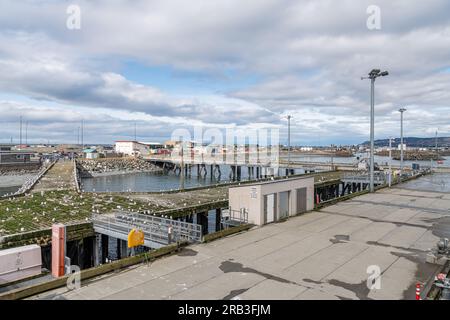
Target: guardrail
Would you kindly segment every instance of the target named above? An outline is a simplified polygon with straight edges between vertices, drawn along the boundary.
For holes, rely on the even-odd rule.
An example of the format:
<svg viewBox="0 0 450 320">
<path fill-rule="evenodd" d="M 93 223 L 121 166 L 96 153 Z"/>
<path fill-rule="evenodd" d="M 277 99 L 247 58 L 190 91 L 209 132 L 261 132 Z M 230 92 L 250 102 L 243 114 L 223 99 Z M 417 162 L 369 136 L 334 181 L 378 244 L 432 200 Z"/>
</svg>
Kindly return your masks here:
<svg viewBox="0 0 450 320">
<path fill-rule="evenodd" d="M 368 189 L 360 191 L 351 193 L 343 196 L 337 197 L 324 201 L 317 203 L 315 203 L 314 210 L 317 210 L 327 206 L 335 204 L 338 202 L 344 201 L 352 198 L 358 196 L 369 193 Z M 419 172 L 415 172 L 415 174 L 403 177 L 401 181 L 398 179 L 394 179 L 390 182 L 392 186 L 418 178 L 424 175 L 430 174 L 433 172 L 429 169 L 427 169 Z M 389 187 L 388 183 L 384 183 L 374 187 L 375 191 L 385 188 Z"/>
<path fill-rule="evenodd" d="M 244 207 L 240 210 L 234 210 L 230 208 L 222 211 L 221 223 L 227 228 L 233 227 L 241 225 L 249 223 L 248 222 L 248 212 Z"/>
<path fill-rule="evenodd" d="M 81 191 L 80 187 L 81 181 L 80 179 L 78 170 L 76 160 L 74 159 L 73 158 L 74 175 L 75 186 L 77 193 L 81 193 Z"/>
</svg>

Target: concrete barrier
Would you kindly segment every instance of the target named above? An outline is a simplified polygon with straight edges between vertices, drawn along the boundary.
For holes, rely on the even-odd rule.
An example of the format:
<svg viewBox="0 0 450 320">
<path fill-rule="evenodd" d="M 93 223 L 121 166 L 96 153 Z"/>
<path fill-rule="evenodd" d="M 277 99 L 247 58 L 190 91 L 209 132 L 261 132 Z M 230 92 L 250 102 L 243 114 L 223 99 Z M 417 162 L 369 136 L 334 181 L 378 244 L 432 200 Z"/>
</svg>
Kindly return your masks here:
<svg viewBox="0 0 450 320">
<path fill-rule="evenodd" d="M 249 224 L 244 224 L 239 226 L 233 227 L 216 232 L 208 234 L 203 237 L 203 242 L 210 242 L 220 238 L 226 237 L 226 236 L 241 232 L 242 231 L 246 231 L 252 228 L 255 225 Z"/>
</svg>

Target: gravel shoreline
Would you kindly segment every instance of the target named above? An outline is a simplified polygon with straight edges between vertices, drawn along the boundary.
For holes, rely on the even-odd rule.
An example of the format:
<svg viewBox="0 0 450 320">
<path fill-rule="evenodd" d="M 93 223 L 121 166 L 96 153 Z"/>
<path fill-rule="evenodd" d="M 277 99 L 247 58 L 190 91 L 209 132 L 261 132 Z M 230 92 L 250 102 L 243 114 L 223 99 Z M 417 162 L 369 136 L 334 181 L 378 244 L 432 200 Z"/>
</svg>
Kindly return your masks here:
<svg viewBox="0 0 450 320">
<path fill-rule="evenodd" d="M 90 176 L 82 176 L 82 178 L 99 177 L 105 177 L 110 176 L 123 175 L 137 173 L 159 173 L 163 171 L 157 170 L 131 170 L 127 171 L 121 170 L 117 170 L 115 171 L 102 172 L 100 173 L 96 172 L 92 172 L 91 171 Z"/>
<path fill-rule="evenodd" d="M 162 169 L 144 160 L 137 158 L 115 158 L 113 159 L 107 159 L 91 160 L 85 159 L 81 160 L 77 160 L 77 167 L 81 178 L 98 177 L 106 176 L 121 175 L 133 173 L 154 172 L 162 172 Z"/>
</svg>

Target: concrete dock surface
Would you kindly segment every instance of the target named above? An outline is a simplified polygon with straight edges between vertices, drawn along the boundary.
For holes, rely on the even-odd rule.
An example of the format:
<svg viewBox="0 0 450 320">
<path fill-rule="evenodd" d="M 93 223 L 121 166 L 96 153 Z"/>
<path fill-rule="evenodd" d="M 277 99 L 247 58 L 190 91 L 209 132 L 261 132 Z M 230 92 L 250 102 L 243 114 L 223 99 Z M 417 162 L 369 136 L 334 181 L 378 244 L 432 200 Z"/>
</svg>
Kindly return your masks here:
<svg viewBox="0 0 450 320">
<path fill-rule="evenodd" d="M 434 247 L 440 236 L 449 231 L 441 226 L 450 226 L 450 193 L 405 189 L 401 186 L 364 195 L 278 223 L 271 224 L 209 243 L 192 245 L 175 255 L 97 278 L 83 283 L 81 288 L 70 291 L 65 287 L 38 295 L 31 299 L 415 299 L 415 284 L 428 282 L 441 267 L 425 262 L 427 250 Z M 369 285 L 379 284 L 379 288 L 368 289 L 367 280 L 378 267 L 381 273 L 379 282 L 369 281 Z"/>
<path fill-rule="evenodd" d="M 74 165 L 73 161 L 60 159 L 56 162 L 41 178 L 32 189 L 32 192 L 37 192 L 53 190 L 75 190 L 74 171 Z"/>
</svg>

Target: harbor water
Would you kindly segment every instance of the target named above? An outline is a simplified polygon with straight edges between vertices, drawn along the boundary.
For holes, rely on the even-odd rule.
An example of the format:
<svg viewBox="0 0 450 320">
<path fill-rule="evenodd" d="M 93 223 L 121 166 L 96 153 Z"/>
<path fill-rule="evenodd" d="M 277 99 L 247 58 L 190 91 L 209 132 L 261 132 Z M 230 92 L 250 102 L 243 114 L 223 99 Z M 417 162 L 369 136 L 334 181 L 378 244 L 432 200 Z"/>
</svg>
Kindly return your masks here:
<svg viewBox="0 0 450 320">
<path fill-rule="evenodd" d="M 124 192 L 128 191 L 137 192 L 153 192 L 174 190 L 180 188 L 180 176 L 172 172 L 164 173 L 134 173 L 86 178 L 82 178 L 81 187 L 83 191 L 108 192 Z M 221 170 L 222 173 L 220 177 L 211 177 L 208 166 L 208 174 L 202 178 L 197 176 L 196 168 L 192 168 L 192 174 L 185 176 L 184 183 L 185 188 L 213 185 L 230 182 L 230 166 L 222 165 Z M 359 159 L 367 157 L 367 154 L 359 154 L 354 157 L 333 157 L 323 156 L 291 155 L 291 161 L 302 161 L 340 164 L 338 163 L 358 163 Z M 414 163 L 418 163 L 422 166 L 430 167 L 431 161 L 404 161 L 405 166 L 410 166 Z M 389 157 L 375 156 L 375 162 L 379 164 L 385 164 L 389 162 Z M 247 168 L 243 166 L 241 176 L 241 181 L 249 179 Z M 285 175 L 285 168 L 280 168 L 274 175 Z M 443 166 L 450 166 L 450 156 L 444 160 Z M 304 173 L 304 169 L 295 169 L 295 174 L 299 174 Z M 401 161 L 392 160 L 392 165 L 399 165 Z"/>
</svg>

